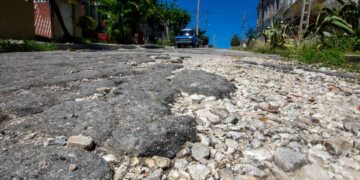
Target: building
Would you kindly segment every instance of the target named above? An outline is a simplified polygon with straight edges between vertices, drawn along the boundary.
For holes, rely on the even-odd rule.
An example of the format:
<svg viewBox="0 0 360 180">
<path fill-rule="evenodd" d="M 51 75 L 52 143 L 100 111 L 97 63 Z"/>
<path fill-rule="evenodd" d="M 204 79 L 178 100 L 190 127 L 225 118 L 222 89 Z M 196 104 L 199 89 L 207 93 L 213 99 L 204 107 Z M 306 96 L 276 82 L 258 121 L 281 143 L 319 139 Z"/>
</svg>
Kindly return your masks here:
<svg viewBox="0 0 360 180">
<path fill-rule="evenodd" d="M 34 25 L 34 7 L 32 1 L 20 0 L 1 0 L 0 5 L 0 38 L 8 38 L 25 39 L 29 39 L 33 38 L 35 34 Z"/>
<path fill-rule="evenodd" d="M 35 36 L 40 38 L 44 38 L 53 40 L 57 40 L 62 38 L 64 34 L 57 16 L 56 15 L 50 5 L 49 0 L 33 0 L 34 6 L 34 18 Z M 63 19 L 65 25 L 71 36 L 76 37 L 82 37 L 81 30 L 76 24 L 81 16 L 85 15 L 85 9 L 83 1 L 73 1 L 76 3 L 71 3 L 67 0 L 55 0 L 58 6 Z"/>
<path fill-rule="evenodd" d="M 55 40 L 61 39 L 64 34 L 58 19 L 50 5 L 49 0 L 1 0 L 0 5 L 0 38 L 9 39 L 32 39 L 37 38 Z M 73 1 L 69 4 L 69 0 L 56 0 L 58 6 L 66 27 L 72 37 L 80 37 L 82 36 L 80 27 L 76 26 L 80 17 L 86 15 L 92 15 L 96 20 L 98 19 L 97 8 L 97 3 L 89 3 L 90 0 Z"/>
<path fill-rule="evenodd" d="M 300 22 L 301 12 L 303 0 L 260 0 L 257 9 L 258 13 L 258 17 L 257 26 L 258 30 L 261 30 L 270 25 L 272 20 L 283 20 L 288 23 L 295 24 L 299 24 Z M 312 17 L 316 16 L 317 12 L 323 7 L 337 7 L 337 0 L 312 0 Z"/>
</svg>

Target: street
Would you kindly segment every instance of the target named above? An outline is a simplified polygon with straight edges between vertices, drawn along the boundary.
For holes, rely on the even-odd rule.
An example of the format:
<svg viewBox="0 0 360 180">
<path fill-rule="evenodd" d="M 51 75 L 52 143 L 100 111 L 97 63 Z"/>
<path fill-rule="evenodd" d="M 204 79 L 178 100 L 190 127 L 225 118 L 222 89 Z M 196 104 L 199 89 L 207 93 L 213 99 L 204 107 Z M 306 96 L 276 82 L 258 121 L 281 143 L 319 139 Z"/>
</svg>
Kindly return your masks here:
<svg viewBox="0 0 360 180">
<path fill-rule="evenodd" d="M 145 49 L 138 48 L 133 50 L 99 51 L 85 50 L 71 51 L 0 53 L 0 177 L 7 179 L 17 179 L 24 177 L 35 179 L 217 179 L 355 179 L 360 176 L 360 87 L 357 74 L 337 72 L 326 68 L 314 69 L 271 55 L 258 54 L 250 52 L 200 48 L 196 49 L 185 48 Z"/>
</svg>

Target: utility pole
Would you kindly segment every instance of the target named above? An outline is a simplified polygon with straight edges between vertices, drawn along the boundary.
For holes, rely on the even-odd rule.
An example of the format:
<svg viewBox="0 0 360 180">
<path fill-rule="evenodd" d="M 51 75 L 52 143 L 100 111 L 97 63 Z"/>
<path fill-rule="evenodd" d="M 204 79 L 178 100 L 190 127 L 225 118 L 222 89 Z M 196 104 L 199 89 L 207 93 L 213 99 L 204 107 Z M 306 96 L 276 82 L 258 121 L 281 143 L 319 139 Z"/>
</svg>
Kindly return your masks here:
<svg viewBox="0 0 360 180">
<path fill-rule="evenodd" d="M 245 33 L 246 21 L 246 11 L 244 11 L 242 20 L 242 24 L 241 37 L 245 37 Z"/>
<path fill-rule="evenodd" d="M 216 35 L 213 36 L 214 48 L 216 47 Z"/>
<path fill-rule="evenodd" d="M 196 34 L 199 35 L 199 27 L 200 13 L 200 0 L 198 0 L 197 14 L 196 25 Z"/>
<path fill-rule="evenodd" d="M 205 29 L 204 29 L 206 33 L 208 22 L 208 10 L 206 10 L 206 14 L 205 23 Z"/>
</svg>

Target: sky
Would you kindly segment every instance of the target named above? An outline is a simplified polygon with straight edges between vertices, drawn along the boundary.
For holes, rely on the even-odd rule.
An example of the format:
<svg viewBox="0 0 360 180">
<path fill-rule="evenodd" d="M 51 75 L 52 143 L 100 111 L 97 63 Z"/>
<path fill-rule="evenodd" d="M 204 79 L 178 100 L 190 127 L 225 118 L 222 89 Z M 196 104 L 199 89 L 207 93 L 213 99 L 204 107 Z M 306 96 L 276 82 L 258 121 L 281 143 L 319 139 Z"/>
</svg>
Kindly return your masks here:
<svg viewBox="0 0 360 180">
<path fill-rule="evenodd" d="M 205 26 L 210 39 L 210 44 L 214 44 L 213 43 L 214 36 L 216 36 L 216 48 L 229 48 L 231 39 L 234 34 L 241 35 L 242 23 L 243 16 L 245 11 L 246 21 L 245 33 L 249 27 L 256 27 L 257 15 L 256 8 L 259 0 L 201 0 L 200 23 L 200 29 L 205 29 Z M 191 14 L 192 18 L 191 22 L 187 28 L 196 28 L 196 20 L 197 0 L 177 0 L 177 5 L 182 8 L 187 10 Z M 208 25 L 206 26 L 205 24 L 206 16 L 206 11 L 208 11 Z"/>
</svg>

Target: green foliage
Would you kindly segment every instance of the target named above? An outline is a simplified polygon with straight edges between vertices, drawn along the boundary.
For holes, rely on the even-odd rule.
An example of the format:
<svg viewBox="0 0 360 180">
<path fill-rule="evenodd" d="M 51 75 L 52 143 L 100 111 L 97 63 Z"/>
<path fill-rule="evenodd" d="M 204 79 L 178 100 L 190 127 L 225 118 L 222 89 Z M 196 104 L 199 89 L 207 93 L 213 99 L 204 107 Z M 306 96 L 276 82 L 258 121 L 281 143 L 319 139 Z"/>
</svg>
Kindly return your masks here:
<svg viewBox="0 0 360 180">
<path fill-rule="evenodd" d="M 319 49 L 317 43 L 310 42 L 305 42 L 298 46 L 290 48 L 287 47 L 283 48 L 274 48 L 268 45 L 266 46 L 260 46 L 255 49 L 248 49 L 246 50 L 254 51 L 258 53 L 271 54 L 276 54 L 291 60 L 295 59 L 302 63 L 319 65 L 328 67 L 345 69 L 351 71 L 356 72 L 360 72 L 360 68 L 355 64 L 346 61 L 344 51 L 336 49 L 328 48 L 330 49 Z"/>
<path fill-rule="evenodd" d="M 200 46 L 207 46 L 209 43 L 209 36 L 206 35 L 206 31 L 204 30 L 205 31 L 199 30 L 199 36 L 200 42 Z"/>
<path fill-rule="evenodd" d="M 37 51 L 51 51 L 56 49 L 56 47 L 54 44 L 44 43 L 37 43 L 36 41 L 30 40 L 26 40 L 22 42 L 9 40 L 1 40 L 0 38 L 0 53 L 5 52 L 18 52 Z"/>
<path fill-rule="evenodd" d="M 250 27 L 246 33 L 247 39 L 247 47 L 250 47 L 251 49 L 252 45 L 253 47 L 255 43 L 255 39 L 257 36 L 257 31 L 254 27 Z"/>
<path fill-rule="evenodd" d="M 296 54 L 298 58 L 301 62 L 310 63 L 320 63 L 327 66 L 334 67 L 340 67 L 346 64 L 346 63 L 343 51 L 336 49 L 326 49 L 318 50 L 316 45 L 306 45 L 299 48 L 297 53 Z"/>
<path fill-rule="evenodd" d="M 330 49 L 336 49 L 348 52 L 355 51 L 360 51 L 360 38 L 355 36 L 356 37 L 348 37 L 340 35 L 332 35 L 334 36 L 323 38 L 321 41 L 321 48 Z"/>
<path fill-rule="evenodd" d="M 176 6 L 174 2 L 170 4 L 155 0 L 98 0 L 102 4 L 100 7 L 100 12 L 101 12 L 108 17 L 107 23 L 108 29 L 108 33 L 111 40 L 120 43 L 132 43 L 132 38 L 138 28 L 139 24 L 143 23 L 156 24 L 163 25 L 167 27 L 169 31 L 168 38 L 171 33 L 175 34 L 187 25 L 190 21 L 191 17 L 187 11 L 183 10 Z"/>
<path fill-rule="evenodd" d="M 79 18 L 77 25 L 81 28 L 82 32 L 82 36 L 85 38 L 91 38 L 92 33 L 95 28 L 96 22 L 95 24 L 95 20 L 92 17 L 88 16 L 83 16 Z"/>
<path fill-rule="evenodd" d="M 283 48 L 285 45 L 287 37 L 288 37 L 287 34 L 290 29 L 290 26 L 282 21 L 278 24 L 275 25 L 273 20 L 271 23 L 271 26 L 267 27 L 263 34 L 265 38 L 265 42 L 268 43 L 274 48 L 278 47 L 279 48 Z"/>
<path fill-rule="evenodd" d="M 241 42 L 240 44 L 240 40 L 237 34 L 236 34 L 232 37 L 231 42 L 231 47 L 233 47 L 240 46 Z"/>
<path fill-rule="evenodd" d="M 154 13 L 156 5 L 156 0 L 99 0 L 99 3 L 101 3 L 100 12 L 108 17 L 107 24 L 109 29 L 107 30 L 111 40 L 120 43 L 132 43 L 132 38 L 135 32 L 136 28 L 138 24 L 145 21 L 147 17 Z"/>
<path fill-rule="evenodd" d="M 250 27 L 246 33 L 246 34 L 248 41 L 250 41 L 256 38 L 257 34 L 257 32 L 256 28 L 252 27 Z"/>
<path fill-rule="evenodd" d="M 159 5 L 158 7 L 156 16 L 158 16 L 160 21 L 160 23 L 167 25 L 172 32 L 177 33 L 182 29 L 191 21 L 191 17 L 189 13 L 185 10 L 181 9 L 173 2 L 169 5 L 167 2 Z"/>
<path fill-rule="evenodd" d="M 354 1 L 345 2 L 342 0 L 336 0 L 340 3 L 340 8 L 336 9 L 324 8 L 321 11 L 318 16 L 315 24 L 308 30 L 316 35 L 325 36 L 328 34 L 335 34 L 344 33 L 348 36 L 360 36 L 360 5 Z"/>
</svg>

